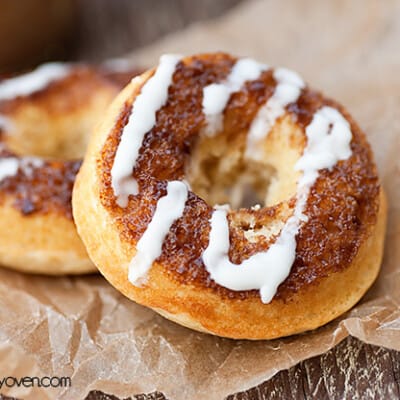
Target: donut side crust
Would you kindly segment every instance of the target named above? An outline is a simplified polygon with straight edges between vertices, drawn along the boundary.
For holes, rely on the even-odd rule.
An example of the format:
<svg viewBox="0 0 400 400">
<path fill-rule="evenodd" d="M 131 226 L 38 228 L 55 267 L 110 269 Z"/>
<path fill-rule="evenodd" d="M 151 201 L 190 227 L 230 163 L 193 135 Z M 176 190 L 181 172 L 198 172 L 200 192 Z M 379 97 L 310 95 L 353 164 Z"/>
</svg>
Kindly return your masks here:
<svg viewBox="0 0 400 400">
<path fill-rule="evenodd" d="M 12 198 L 7 197 L 0 208 L 0 220 L 5 228 L 0 230 L 0 259 L 1 265 L 24 272 L 49 275 L 82 274 L 96 271 L 95 267 L 89 258 L 86 250 L 76 231 L 74 223 L 62 215 L 53 213 L 31 216 L 25 216 L 15 209 Z"/>
</svg>

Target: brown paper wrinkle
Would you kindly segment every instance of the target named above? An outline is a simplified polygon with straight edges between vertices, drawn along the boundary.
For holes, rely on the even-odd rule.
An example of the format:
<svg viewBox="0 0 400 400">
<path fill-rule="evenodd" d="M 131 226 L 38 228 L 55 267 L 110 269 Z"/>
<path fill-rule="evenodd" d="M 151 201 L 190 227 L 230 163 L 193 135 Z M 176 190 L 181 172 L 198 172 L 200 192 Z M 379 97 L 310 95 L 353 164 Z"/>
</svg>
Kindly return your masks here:
<svg viewBox="0 0 400 400">
<path fill-rule="evenodd" d="M 140 393 L 162 391 L 169 400 L 183 400 L 195 398 L 222 399 L 229 394 L 250 388 L 305 359 L 326 352 L 350 334 L 369 343 L 400 350 L 400 115 L 400 55 L 398 51 L 400 36 L 400 3 L 395 0 L 380 1 L 366 0 L 317 2 L 313 0 L 286 1 L 246 1 L 218 20 L 198 23 L 132 54 L 138 64 L 155 65 L 160 54 L 168 52 L 187 54 L 198 52 L 222 50 L 256 58 L 271 65 L 284 66 L 297 70 L 314 87 L 343 103 L 365 131 L 372 146 L 389 203 L 389 213 L 384 262 L 378 280 L 357 306 L 340 318 L 315 331 L 287 338 L 261 342 L 235 341 L 203 334 L 181 327 L 130 301 L 117 292 L 100 276 L 57 278 L 25 275 L 0 268 L 0 375 L 71 376 L 72 388 L 46 390 L 42 388 L 2 390 L 3 394 L 18 396 L 28 400 L 42 398 L 69 400 L 83 399 L 90 390 L 100 390 L 124 398 Z"/>
</svg>

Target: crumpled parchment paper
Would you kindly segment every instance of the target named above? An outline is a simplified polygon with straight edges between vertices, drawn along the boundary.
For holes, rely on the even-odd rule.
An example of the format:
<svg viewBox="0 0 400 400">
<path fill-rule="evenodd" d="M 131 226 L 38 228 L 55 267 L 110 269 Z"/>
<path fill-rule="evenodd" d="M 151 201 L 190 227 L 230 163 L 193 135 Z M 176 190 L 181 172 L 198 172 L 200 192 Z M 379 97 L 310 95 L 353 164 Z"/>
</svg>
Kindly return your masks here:
<svg viewBox="0 0 400 400">
<path fill-rule="evenodd" d="M 390 206 L 384 263 L 377 282 L 358 305 L 350 312 L 317 331 L 280 340 L 251 342 L 221 339 L 185 329 L 126 299 L 115 290 L 100 276 L 64 278 L 35 277 L 0 269 L 0 376 L 70 376 L 73 384 L 69 389 L 17 388 L 0 390 L 2 394 L 17 395 L 26 399 L 83 399 L 91 389 L 98 389 L 122 397 L 159 390 L 172 400 L 201 398 L 220 399 L 227 395 L 256 385 L 302 360 L 327 351 L 349 334 L 367 342 L 400 350 L 400 55 L 400 2 L 393 0 L 318 1 L 314 0 L 245 2 L 218 20 L 192 26 L 133 54 L 137 62 L 149 65 L 156 62 L 160 53 L 175 52 L 187 54 L 211 50 L 223 50 L 254 57 L 271 65 L 286 66 L 299 71 L 308 82 L 343 103 L 365 130 L 373 147 Z"/>
</svg>

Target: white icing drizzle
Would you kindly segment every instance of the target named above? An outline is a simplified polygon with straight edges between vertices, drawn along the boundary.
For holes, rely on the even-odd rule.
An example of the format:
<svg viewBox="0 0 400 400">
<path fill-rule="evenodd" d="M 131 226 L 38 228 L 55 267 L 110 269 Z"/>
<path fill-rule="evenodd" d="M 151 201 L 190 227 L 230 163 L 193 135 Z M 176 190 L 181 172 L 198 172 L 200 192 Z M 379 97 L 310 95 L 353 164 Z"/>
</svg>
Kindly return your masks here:
<svg viewBox="0 0 400 400">
<path fill-rule="evenodd" d="M 19 166 L 19 161 L 16 157 L 12 157 L 10 158 L 4 158 L 0 159 L 0 181 L 1 181 L 8 177 L 14 176 L 17 174 Z"/>
<path fill-rule="evenodd" d="M 67 75 L 70 69 L 67 64 L 59 63 L 48 63 L 40 66 L 33 71 L 16 77 L 4 80 L 0 82 L 0 101 L 9 100 L 22 96 L 26 96 L 45 88 L 50 82 L 61 79 Z M 0 130 L 9 133 L 15 129 L 12 120 L 0 114 Z"/>
<path fill-rule="evenodd" d="M 68 74 L 70 69 L 68 65 L 61 63 L 48 63 L 40 66 L 33 71 L 29 73 L 5 80 L 0 83 L 0 100 L 9 100 L 21 96 L 26 96 L 43 89 L 52 82 L 63 78 Z"/>
<path fill-rule="evenodd" d="M 230 73 L 224 81 L 220 83 L 215 83 L 208 85 L 203 88 L 203 100 L 202 102 L 203 112 L 206 118 L 206 125 L 204 129 L 204 133 L 209 136 L 213 136 L 222 128 L 223 114 L 230 97 L 233 93 L 239 91 L 245 82 L 257 79 L 261 74 L 264 71 L 268 69 L 267 65 L 259 63 L 250 58 L 242 58 L 237 61 L 233 67 Z"/>
<path fill-rule="evenodd" d="M 342 115 L 339 111 L 331 107 L 325 106 L 315 113 L 312 121 L 306 129 L 307 141 L 307 145 L 303 155 L 296 165 L 296 169 L 304 171 L 304 176 L 309 171 L 317 171 L 326 168 L 331 168 L 335 165 L 337 161 L 346 159 L 351 156 L 351 152 L 350 143 L 352 136 L 349 123 Z"/>
<path fill-rule="evenodd" d="M 117 204 L 121 207 L 126 207 L 128 202 L 128 197 L 130 194 L 134 195 L 138 193 L 138 188 L 136 180 L 132 176 L 132 172 L 136 162 L 145 134 L 152 129 L 156 121 L 156 112 L 166 103 L 168 96 L 168 90 L 171 83 L 176 66 L 182 56 L 174 55 L 163 55 L 160 59 L 159 65 L 155 73 L 143 86 L 141 92 L 136 98 L 127 125 L 124 127 L 111 171 L 112 187 L 117 198 Z"/>
<path fill-rule="evenodd" d="M 259 110 L 250 127 L 247 140 L 246 156 L 259 160 L 262 156 L 262 152 L 259 145 L 260 141 L 266 137 L 278 118 L 285 114 L 285 108 L 288 104 L 296 102 L 300 95 L 302 89 L 305 85 L 300 76 L 295 72 L 285 68 L 278 68 L 274 70 L 273 75 L 277 85 L 273 94 Z"/>
<path fill-rule="evenodd" d="M 169 231 L 173 223 L 182 216 L 187 198 L 188 194 L 188 189 L 185 183 L 178 181 L 169 181 L 167 187 L 167 194 L 158 200 L 155 212 L 152 219 L 144 233 L 138 242 L 136 248 L 137 252 L 130 263 L 129 268 L 128 278 L 131 283 L 135 285 L 139 285 L 144 282 L 149 269 L 154 261 L 161 255 L 163 242 Z"/>
<path fill-rule="evenodd" d="M 217 208 L 213 213 L 211 219 L 211 228 L 208 246 L 203 254 L 203 260 L 206 268 L 213 280 L 220 285 L 235 291 L 259 289 L 262 302 L 269 303 L 274 296 L 278 287 L 288 276 L 295 258 L 296 250 L 296 236 L 299 230 L 301 223 L 307 221 L 307 217 L 303 212 L 306 205 L 310 189 L 318 177 L 318 171 L 325 168 L 332 168 L 338 161 L 347 159 L 351 154 L 350 144 L 352 136 L 349 123 L 338 111 L 330 107 L 324 107 L 314 114 L 312 122 L 306 127 L 306 134 L 308 142 L 303 154 L 296 164 L 295 169 L 304 172 L 297 185 L 297 200 L 293 215 L 288 219 L 275 243 L 270 246 L 267 251 L 257 253 L 245 260 L 239 265 L 233 264 L 229 259 L 229 225 L 227 217 L 227 210 Z"/>
<path fill-rule="evenodd" d="M 21 169 L 29 178 L 32 174 L 34 169 L 42 166 L 44 161 L 39 158 L 35 157 L 21 157 L 23 158 L 12 157 L 4 158 L 0 158 L 0 181 L 1 181 L 8 177 L 16 176 L 19 169 Z"/>
</svg>

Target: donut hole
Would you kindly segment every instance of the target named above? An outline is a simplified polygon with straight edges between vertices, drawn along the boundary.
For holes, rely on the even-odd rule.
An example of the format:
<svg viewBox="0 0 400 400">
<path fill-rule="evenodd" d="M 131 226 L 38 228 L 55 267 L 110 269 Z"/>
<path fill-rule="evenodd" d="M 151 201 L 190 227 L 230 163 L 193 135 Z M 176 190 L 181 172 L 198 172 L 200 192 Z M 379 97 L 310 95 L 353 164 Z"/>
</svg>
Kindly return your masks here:
<svg viewBox="0 0 400 400">
<path fill-rule="evenodd" d="M 36 156 L 48 159 L 61 159 L 65 160 L 81 158 L 84 154 L 88 138 L 88 126 L 84 123 L 78 120 L 70 121 L 66 118 L 56 118 L 50 117 L 42 112 L 37 112 L 34 110 L 27 110 L 28 112 L 18 116 L 18 122 L 14 123 L 15 129 L 4 136 L 4 140 L 7 146 L 12 152 L 21 156 Z"/>
<path fill-rule="evenodd" d="M 201 160 L 198 167 L 199 169 L 197 178 L 191 182 L 194 191 L 212 205 L 220 204 L 229 204 L 232 209 L 249 208 L 259 205 L 266 206 L 268 195 L 268 189 L 272 180 L 276 179 L 276 169 L 270 165 L 263 165 L 263 163 L 256 161 L 246 161 L 239 151 L 229 158 L 210 155 Z"/>
<path fill-rule="evenodd" d="M 287 203 L 296 195 L 296 186 L 299 174 L 294 167 L 301 155 L 305 144 L 304 135 L 302 131 L 288 115 L 278 121 L 270 132 L 259 144 L 257 154 L 246 151 L 247 141 L 247 131 L 242 131 L 239 135 L 226 130 L 212 137 L 201 135 L 193 150 L 186 172 L 186 178 L 191 185 L 192 190 L 211 205 L 229 204 L 231 209 L 236 210 L 263 207 L 271 207 L 280 203 Z"/>
</svg>

